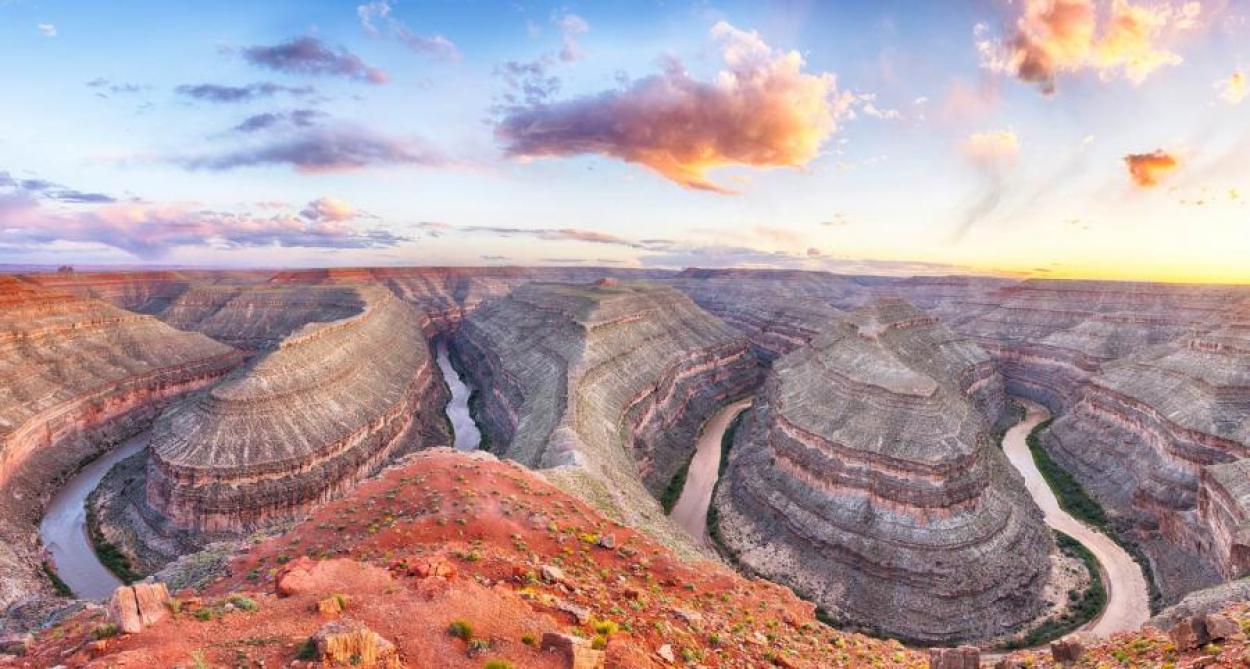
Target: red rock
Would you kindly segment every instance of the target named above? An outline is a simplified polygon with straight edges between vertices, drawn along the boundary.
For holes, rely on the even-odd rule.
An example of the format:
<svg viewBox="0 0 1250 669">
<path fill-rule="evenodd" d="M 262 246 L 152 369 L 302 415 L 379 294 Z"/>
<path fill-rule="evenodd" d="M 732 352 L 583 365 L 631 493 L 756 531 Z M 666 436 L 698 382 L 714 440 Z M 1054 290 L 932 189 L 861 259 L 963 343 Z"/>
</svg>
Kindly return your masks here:
<svg viewBox="0 0 1250 669">
<path fill-rule="evenodd" d="M 1185 619 L 1175 625 L 1168 633 L 1170 638 L 1178 651 L 1185 651 L 1194 649 L 1204 644 L 1208 641 L 1205 624 L 1202 618 L 1194 617 Z"/>
<path fill-rule="evenodd" d="M 393 585 L 394 580 L 388 571 L 380 567 L 353 560 L 341 558 L 317 561 L 305 557 L 301 557 L 287 564 L 275 577 L 275 590 L 282 597 L 302 594 L 327 595 L 343 592 L 379 592 Z"/>
<path fill-rule="evenodd" d="M 980 665 L 979 658 L 979 649 L 972 646 L 961 646 L 957 648 L 930 648 L 929 653 L 929 669 L 978 669 Z"/>
<path fill-rule="evenodd" d="M 395 645 L 361 623 L 350 619 L 327 623 L 311 637 L 319 658 L 328 665 L 334 666 L 341 665 L 346 666 L 375 667 L 385 669 L 398 669 L 402 666 Z"/>
<path fill-rule="evenodd" d="M 1205 628 L 1208 638 L 1212 641 L 1220 641 L 1231 637 L 1241 632 L 1240 625 L 1228 616 L 1221 614 L 1210 614 L 1205 617 Z"/>
<path fill-rule="evenodd" d="M 143 628 L 143 623 L 139 613 L 138 603 L 133 588 L 126 586 L 120 586 L 114 592 L 107 604 L 107 613 L 110 620 L 117 625 L 121 632 L 131 634 L 140 632 Z"/>
<path fill-rule="evenodd" d="M 416 576 L 423 578 L 435 578 L 450 579 L 456 576 L 457 572 L 457 568 L 453 563 L 441 558 L 436 558 L 421 562 L 414 566 L 411 571 Z"/>
<path fill-rule="evenodd" d="M 598 669 L 603 666 L 605 659 L 604 652 L 592 649 L 586 640 L 567 634 L 552 632 L 545 632 L 542 638 L 541 647 L 545 650 L 553 650 L 563 655 L 569 662 L 570 669 Z"/>
<path fill-rule="evenodd" d="M 1055 661 L 1064 664 L 1070 664 L 1079 661 L 1084 651 L 1084 645 L 1079 639 L 1073 638 L 1068 638 L 1055 641 L 1050 644 L 1052 656 Z"/>
</svg>

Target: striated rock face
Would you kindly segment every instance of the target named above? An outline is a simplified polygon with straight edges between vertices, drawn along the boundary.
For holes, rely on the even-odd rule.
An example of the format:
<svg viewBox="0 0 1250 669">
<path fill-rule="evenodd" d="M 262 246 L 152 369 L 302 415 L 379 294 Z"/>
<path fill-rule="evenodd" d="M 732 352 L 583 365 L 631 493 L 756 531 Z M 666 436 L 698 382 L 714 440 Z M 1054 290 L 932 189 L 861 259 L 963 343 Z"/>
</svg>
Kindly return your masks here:
<svg viewBox="0 0 1250 669">
<path fill-rule="evenodd" d="M 307 323 L 337 321 L 360 312 L 362 305 L 356 290 L 350 287 L 197 285 L 190 288 L 158 314 L 161 319 L 179 329 L 196 331 L 246 351 L 274 350 L 283 339 Z"/>
<path fill-rule="evenodd" d="M 1250 574 L 1250 463 L 1240 461 L 1250 456 L 1250 327 L 1230 326 L 1141 352 L 1103 365 L 1100 372 L 1091 378 L 1071 411 L 1057 419 L 1045 439 L 1046 448 L 1103 502 L 1117 512 L 1135 519 L 1140 529 L 1157 532 L 1163 540 L 1188 554 L 1203 556 L 1225 579 Z"/>
<path fill-rule="evenodd" d="M 339 495 L 396 455 L 416 448 L 450 443 L 446 423 L 439 414 L 447 398 L 422 334 L 419 315 L 380 286 L 355 289 L 358 312 L 337 321 L 309 323 L 283 340 L 280 345 L 208 392 L 167 411 L 154 426 L 147 478 L 147 502 L 181 528 L 209 532 L 245 530 L 305 514 L 313 505 Z"/>
<path fill-rule="evenodd" d="M 1082 385 L 1103 363 L 1192 333 L 1203 324 L 1216 323 L 1241 296 L 1236 290 L 1225 287 L 1116 282 L 1032 280 L 1006 287 L 984 298 L 995 305 L 988 311 L 979 306 L 968 306 L 966 319 L 950 314 L 955 329 L 978 342 L 999 361 L 1009 392 L 1041 402 L 1058 415 L 1078 402 Z"/>
<path fill-rule="evenodd" d="M 602 282 L 598 284 L 526 284 L 502 299 L 485 304 L 465 321 L 452 345 L 481 392 L 473 403 L 486 440 L 496 452 L 534 468 L 566 468 L 552 474 L 578 479 L 569 483 L 616 515 L 658 528 L 659 533 L 676 533 L 646 490 L 658 495 L 692 454 L 700 424 L 726 401 L 745 395 L 759 380 L 759 367 L 745 337 L 695 305 L 675 289 L 651 284 Z"/>
<path fill-rule="evenodd" d="M 1003 384 L 983 349 L 936 323 L 934 318 L 900 301 L 886 300 L 856 311 L 805 346 L 778 360 L 736 438 L 728 469 L 715 497 L 721 539 L 742 564 L 765 577 L 790 586 L 836 616 L 893 635 L 933 642 L 992 637 L 1021 626 L 1039 614 L 1054 544 L 1017 475 L 993 442 L 991 422 L 1003 409 Z"/>
<path fill-rule="evenodd" d="M 50 290 L 10 277 L 0 277 L 0 539 L 0 570 L 16 577 L 35 579 L 34 525 L 55 483 L 85 460 L 144 428 L 171 399 L 219 379 L 242 360 L 238 352 L 199 334 L 180 332 L 151 317 L 128 312 L 101 301 Z M 0 590 L 0 606 L 6 605 L 33 588 L 30 582 L 11 583 L 6 578 Z"/>
</svg>

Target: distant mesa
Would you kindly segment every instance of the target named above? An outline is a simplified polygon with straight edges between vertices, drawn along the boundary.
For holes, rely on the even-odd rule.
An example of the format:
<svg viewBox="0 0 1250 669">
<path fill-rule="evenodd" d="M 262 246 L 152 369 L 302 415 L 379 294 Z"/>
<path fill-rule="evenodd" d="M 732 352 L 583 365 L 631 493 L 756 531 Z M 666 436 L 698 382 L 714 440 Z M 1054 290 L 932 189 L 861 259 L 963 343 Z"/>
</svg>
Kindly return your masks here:
<svg viewBox="0 0 1250 669">
<path fill-rule="evenodd" d="M 726 547 L 751 571 L 787 585 L 844 621 L 909 639 L 946 643 L 953 639 L 987 639 L 1016 629 L 1040 614 L 1054 544 L 1023 484 L 994 442 L 993 421 L 1004 414 L 1003 382 L 985 351 L 937 323 L 933 317 L 899 300 L 884 300 L 855 311 L 804 346 L 777 360 L 734 442 L 729 466 L 714 502 L 719 513 L 719 533 Z"/>
</svg>

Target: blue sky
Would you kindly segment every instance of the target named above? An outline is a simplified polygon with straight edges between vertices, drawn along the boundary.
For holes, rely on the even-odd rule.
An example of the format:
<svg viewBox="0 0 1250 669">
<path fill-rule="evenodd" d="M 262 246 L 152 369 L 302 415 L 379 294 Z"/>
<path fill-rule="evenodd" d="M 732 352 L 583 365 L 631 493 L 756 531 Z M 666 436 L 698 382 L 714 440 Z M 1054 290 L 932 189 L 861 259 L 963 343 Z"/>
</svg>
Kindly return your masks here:
<svg viewBox="0 0 1250 669">
<path fill-rule="evenodd" d="M 441 264 L 608 264 L 620 266 L 772 266 L 894 273 L 972 271 L 1038 275 L 1249 281 L 1250 125 L 1245 90 L 1247 7 L 1237 0 L 1198 2 L 1059 0 L 955 2 L 618 3 L 352 2 L 92 3 L 10 0 L 0 3 L 0 71 L 9 93 L 0 111 L 0 263 L 249 266 Z"/>
</svg>

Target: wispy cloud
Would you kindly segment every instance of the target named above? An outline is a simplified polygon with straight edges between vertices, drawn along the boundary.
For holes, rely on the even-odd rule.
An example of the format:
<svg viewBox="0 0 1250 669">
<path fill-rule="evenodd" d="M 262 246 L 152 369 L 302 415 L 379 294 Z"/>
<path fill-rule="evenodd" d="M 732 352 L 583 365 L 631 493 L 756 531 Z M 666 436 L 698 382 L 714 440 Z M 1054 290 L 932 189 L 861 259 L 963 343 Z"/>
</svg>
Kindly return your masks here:
<svg viewBox="0 0 1250 669">
<path fill-rule="evenodd" d="M 395 246 L 406 239 L 381 229 L 361 229 L 350 223 L 357 217 L 349 205 L 332 198 L 322 198 L 309 204 L 302 212 L 262 215 L 246 212 L 208 210 L 181 203 L 154 203 L 142 201 L 108 202 L 73 208 L 51 208 L 30 195 L 31 189 L 23 189 L 22 182 L 0 174 L 0 216 L 5 221 L 0 233 L 0 245 L 13 249 L 38 247 L 60 241 L 93 243 L 116 248 L 142 259 L 160 258 L 176 247 L 261 247 L 360 248 Z"/>
<path fill-rule="evenodd" d="M 847 102 L 835 100 L 835 82 L 832 74 L 804 74 L 804 61 L 798 53 L 772 50 L 756 33 L 741 31 L 723 22 L 713 28 L 726 69 L 712 82 L 695 81 L 679 64 L 671 60 L 664 71 L 620 89 L 558 103 L 532 103 L 510 110 L 497 127 L 496 134 L 510 156 L 527 158 L 569 156 L 594 152 L 643 165 L 687 188 L 726 193 L 733 192 L 707 179 L 708 169 L 733 165 L 760 167 L 800 167 L 816 157 L 823 141 L 832 134 Z"/>
<path fill-rule="evenodd" d="M 436 60 L 453 61 L 462 59 L 462 53 L 455 43 L 440 34 L 426 35 L 416 33 L 392 14 L 393 8 L 388 0 L 379 0 L 357 6 L 357 13 L 362 28 L 367 33 L 374 36 L 381 36 L 385 34 L 407 46 L 413 52 Z"/>
<path fill-rule="evenodd" d="M 581 16 L 574 14 L 565 14 L 554 21 L 561 33 L 562 46 L 558 57 L 565 62 L 572 62 L 583 58 L 584 54 L 578 41 L 579 36 L 590 31 L 589 23 Z"/>
<path fill-rule="evenodd" d="M 58 32 L 57 28 L 54 24 L 46 23 L 40 23 L 36 25 L 37 29 L 43 37 L 53 38 L 58 36 Z"/>
<path fill-rule="evenodd" d="M 269 130 L 286 125 L 299 128 L 305 128 L 315 125 L 318 118 L 328 116 L 323 112 L 313 109 L 297 109 L 287 112 L 266 112 L 249 116 L 232 129 L 238 132 L 252 133 L 264 130 Z"/>
<path fill-rule="evenodd" d="M 338 76 L 373 84 L 383 84 L 389 82 L 389 76 L 384 70 L 365 64 L 360 58 L 343 47 L 332 48 L 316 37 L 302 36 L 271 46 L 253 46 L 242 50 L 243 58 L 254 65 L 289 74 L 327 76 Z"/>
<path fill-rule="evenodd" d="M 1002 201 L 1006 188 L 1007 174 L 1015 164 L 1019 153 L 1019 139 L 1013 130 L 998 130 L 975 133 L 969 136 L 960 147 L 961 152 L 978 173 L 980 181 L 977 191 L 961 216 L 952 238 L 958 240 L 964 237 L 971 228 L 994 212 Z"/>
<path fill-rule="evenodd" d="M 36 198 L 72 204 L 109 203 L 116 201 L 113 197 L 102 193 L 86 192 L 66 187 L 50 181 L 34 178 L 15 178 L 6 171 L 0 171 L 0 191 L 7 192 L 9 196 L 25 198 L 32 200 Z"/>
<path fill-rule="evenodd" d="M 203 101 L 217 103 L 240 103 L 273 96 L 279 93 L 284 93 L 297 97 L 305 97 L 313 94 L 317 91 L 311 86 L 292 87 L 268 82 L 258 82 L 239 86 L 206 83 L 191 85 L 180 85 L 174 89 L 178 94 Z"/>
<path fill-rule="evenodd" d="M 1231 105 L 1236 105 L 1241 103 L 1247 96 L 1250 91 L 1247 84 L 1246 75 L 1243 71 L 1239 70 L 1234 72 L 1226 79 L 1217 82 L 1216 87 L 1219 92 L 1219 96 L 1222 100 Z"/>
<path fill-rule="evenodd" d="M 402 139 L 385 136 L 372 131 L 353 127 L 318 127 L 314 126 L 276 135 L 243 147 L 207 154 L 178 157 L 173 160 L 189 169 L 220 171 L 243 167 L 285 165 L 302 172 L 319 172 L 342 171 L 379 166 L 443 166 L 449 162 L 440 152 L 418 139 Z"/>
</svg>

